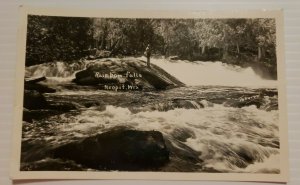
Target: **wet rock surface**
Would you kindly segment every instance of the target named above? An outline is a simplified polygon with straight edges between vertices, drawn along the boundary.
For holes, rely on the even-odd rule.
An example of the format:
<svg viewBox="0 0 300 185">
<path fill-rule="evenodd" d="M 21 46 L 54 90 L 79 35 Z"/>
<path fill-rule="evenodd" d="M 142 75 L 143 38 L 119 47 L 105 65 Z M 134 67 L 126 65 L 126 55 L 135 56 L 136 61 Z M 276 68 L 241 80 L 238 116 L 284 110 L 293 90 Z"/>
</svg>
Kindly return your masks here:
<svg viewBox="0 0 300 185">
<path fill-rule="evenodd" d="M 92 62 L 88 65 L 86 69 L 76 73 L 76 78 L 72 81 L 77 84 L 82 85 L 87 85 L 98 86 L 100 89 L 121 91 L 124 90 L 139 90 L 148 89 L 163 90 L 176 87 L 185 85 L 162 69 L 155 65 L 151 63 L 151 67 L 147 67 L 145 61 L 140 60 L 132 58 L 133 59 L 121 59 L 117 60 L 103 59 L 99 59 Z M 108 89 L 105 85 L 112 86 Z"/>
<path fill-rule="evenodd" d="M 34 90 L 24 90 L 24 102 L 23 106 L 28 109 L 44 109 L 48 107 L 49 105 L 46 100 L 44 96 L 39 92 Z"/>
<path fill-rule="evenodd" d="M 64 159 L 73 160 L 77 163 L 84 165 L 91 168 L 102 170 L 123 170 L 127 171 L 144 170 L 152 170 L 161 167 L 169 161 L 169 153 L 162 135 L 159 131 L 141 131 L 117 128 L 112 130 L 95 136 L 89 137 L 77 142 L 66 144 L 55 149 L 53 153 L 54 157 Z"/>
</svg>

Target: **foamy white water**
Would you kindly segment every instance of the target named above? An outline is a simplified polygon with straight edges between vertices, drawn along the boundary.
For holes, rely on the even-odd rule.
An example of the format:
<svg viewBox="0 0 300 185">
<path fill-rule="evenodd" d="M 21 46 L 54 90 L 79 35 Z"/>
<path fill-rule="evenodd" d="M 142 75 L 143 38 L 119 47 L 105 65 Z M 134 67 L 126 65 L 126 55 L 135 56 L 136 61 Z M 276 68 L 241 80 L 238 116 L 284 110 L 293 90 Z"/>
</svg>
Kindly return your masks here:
<svg viewBox="0 0 300 185">
<path fill-rule="evenodd" d="M 76 64 L 68 64 L 64 62 L 54 62 L 52 63 L 47 63 L 31 66 L 26 68 L 26 72 L 25 76 L 35 77 L 38 76 L 55 77 L 66 78 L 74 76 L 74 73 L 80 70 L 84 69 L 85 66 L 84 65 Z"/>
<path fill-rule="evenodd" d="M 246 68 L 242 68 L 238 66 L 233 65 L 229 65 L 221 62 L 209 62 L 195 61 L 193 62 L 181 60 L 174 61 L 170 61 L 166 59 L 151 59 L 151 63 L 155 64 L 174 76 L 179 80 L 188 85 L 211 85 L 234 86 L 238 86 L 247 87 L 245 86 L 254 87 L 276 87 L 278 81 L 274 80 L 267 80 L 262 78 L 254 72 L 251 67 Z"/>
<path fill-rule="evenodd" d="M 277 102 L 276 89 L 265 92 L 261 91 L 255 87 L 271 87 L 276 85 L 276 81 L 262 79 L 250 68 L 244 69 L 240 67 L 228 65 L 220 62 L 201 62 L 177 61 L 171 62 L 164 59 L 152 59 L 152 63 L 157 65 L 189 86 L 157 92 L 120 92 L 96 90 L 90 87 L 82 87 L 70 82 L 74 78 L 77 71 L 84 70 L 89 63 L 98 61 L 81 61 L 74 63 L 57 62 L 37 65 L 26 68 L 27 76 L 47 76 L 45 83 L 51 84 L 56 89 L 60 89 L 56 93 L 45 95 L 49 102 L 73 102 L 77 109 L 72 111 L 48 117 L 44 120 L 36 120 L 44 124 L 25 124 L 24 142 L 42 138 L 47 144 L 42 147 L 56 146 L 105 132 L 116 127 L 125 127 L 138 130 L 156 130 L 161 132 L 166 140 L 170 141 L 176 150 L 169 149 L 173 152 L 177 150 L 186 152 L 185 161 L 189 162 L 188 154 L 193 153 L 199 161 L 204 162 L 193 163 L 193 167 L 182 169 L 182 165 L 175 160 L 171 161 L 178 171 L 183 170 L 210 171 L 211 169 L 222 172 L 278 173 L 280 169 L 278 165 L 279 149 L 278 116 Z M 29 147 L 27 156 L 33 155 Z M 259 97 L 260 93 L 265 93 L 263 97 Z M 59 86 L 63 83 L 67 86 Z M 203 85 L 214 85 L 208 87 Z M 233 87 L 222 87 L 218 85 Z"/>
<path fill-rule="evenodd" d="M 250 172 L 254 173 L 261 172 L 278 172 L 279 168 L 277 160 L 278 160 L 279 150 L 268 145 L 268 143 L 275 142 L 278 137 L 278 111 L 273 111 L 269 112 L 257 109 L 255 106 L 247 107 L 240 109 L 239 108 L 225 107 L 221 105 L 216 105 L 213 107 L 207 107 L 203 109 L 177 109 L 164 112 L 157 111 L 133 113 L 126 108 L 111 106 L 107 106 L 105 111 L 99 111 L 96 109 L 89 109 L 74 117 L 67 117 L 61 116 L 62 122 L 68 119 L 69 123 L 57 125 L 63 140 L 69 140 L 65 137 L 70 133 L 79 137 L 83 137 L 104 132 L 105 130 L 119 126 L 124 126 L 140 130 L 158 130 L 164 134 L 164 137 L 172 141 L 175 146 L 177 137 L 182 137 L 178 134 L 190 133 L 190 137 L 183 143 L 197 151 L 202 152 L 199 156 L 204 162 L 201 166 L 227 172 Z M 245 160 L 245 155 L 250 161 Z M 258 142 L 267 144 L 258 144 Z"/>
<path fill-rule="evenodd" d="M 151 59 L 151 63 L 152 63 L 160 67 L 170 74 L 177 78 L 179 80 L 187 85 L 220 85 L 225 86 L 258 87 L 277 87 L 277 80 L 267 80 L 262 78 L 254 72 L 252 68 L 242 68 L 238 66 L 233 65 L 229 65 L 221 62 L 211 62 L 193 61 L 195 62 L 181 60 L 171 61 L 164 59 Z M 54 83 L 57 81 L 58 83 L 71 81 L 71 79 L 75 78 L 75 74 L 79 71 L 84 70 L 88 64 L 95 61 L 89 60 L 84 60 L 74 63 L 59 62 L 48 63 L 31 66 L 26 68 L 26 76 L 35 77 L 45 76 L 53 79 L 48 81 Z M 139 57 L 138 59 L 146 60 L 145 57 Z M 115 60 L 112 57 L 111 60 Z"/>
</svg>

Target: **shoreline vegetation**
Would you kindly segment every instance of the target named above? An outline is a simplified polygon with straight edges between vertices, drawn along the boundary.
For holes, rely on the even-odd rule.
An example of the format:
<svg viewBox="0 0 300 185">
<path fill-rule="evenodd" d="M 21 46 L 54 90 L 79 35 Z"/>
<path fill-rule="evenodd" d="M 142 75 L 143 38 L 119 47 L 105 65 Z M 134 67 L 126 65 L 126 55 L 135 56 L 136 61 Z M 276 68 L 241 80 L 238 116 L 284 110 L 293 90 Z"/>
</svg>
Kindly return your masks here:
<svg viewBox="0 0 300 185">
<path fill-rule="evenodd" d="M 67 63 L 77 61 L 82 58 L 93 59 L 116 57 L 120 58 L 130 56 L 142 56 L 147 45 L 151 45 L 152 57 L 157 57 L 162 56 L 170 59 L 196 61 L 221 61 L 224 63 L 236 65 L 243 67 L 252 67 L 257 74 L 266 79 L 277 79 L 275 24 L 275 19 L 167 19 L 127 19 L 93 18 L 42 16 L 30 15 L 28 18 L 28 25 L 26 55 L 26 66 L 29 66 L 56 61 L 63 61 Z"/>
</svg>

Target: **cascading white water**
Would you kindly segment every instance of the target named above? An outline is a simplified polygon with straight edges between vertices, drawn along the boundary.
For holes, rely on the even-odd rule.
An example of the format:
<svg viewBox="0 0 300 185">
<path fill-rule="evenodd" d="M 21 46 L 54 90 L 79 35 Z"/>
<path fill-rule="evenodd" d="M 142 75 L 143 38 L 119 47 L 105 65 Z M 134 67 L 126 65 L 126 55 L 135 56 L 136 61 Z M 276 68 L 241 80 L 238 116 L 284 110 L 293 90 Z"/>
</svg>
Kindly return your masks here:
<svg viewBox="0 0 300 185">
<path fill-rule="evenodd" d="M 151 59 L 151 63 L 152 63 L 160 67 L 170 74 L 177 78 L 179 80 L 188 85 L 212 85 L 233 86 L 237 86 L 264 87 L 276 87 L 278 81 L 274 80 L 267 80 L 262 78 L 255 73 L 252 68 L 242 68 L 238 66 L 230 65 L 220 62 L 209 62 L 195 61 L 195 62 L 180 60 L 174 61 L 170 61 L 166 59 Z M 57 62 L 47 63 L 31 66 L 26 68 L 26 76 L 32 77 L 36 77 L 45 76 L 55 81 L 62 82 L 69 81 L 75 77 L 75 73 L 86 68 L 86 65 L 94 61 L 83 60 L 75 63 Z M 143 57 L 139 59 L 145 60 L 145 58 Z"/>
<path fill-rule="evenodd" d="M 72 63 L 70 64 L 63 62 L 54 62 L 52 63 L 47 63 L 31 66 L 26 68 L 26 72 L 25 76 L 35 77 L 36 76 L 56 77 L 66 78 L 69 77 L 74 76 L 74 75 L 78 70 L 82 70 L 84 69 L 86 64 L 83 62 Z"/>
<path fill-rule="evenodd" d="M 63 62 L 59 61 L 55 61 L 57 62 L 45 63 L 36 65 L 28 67 L 26 67 L 26 70 L 25 77 L 40 77 L 45 76 L 47 79 L 47 83 L 50 84 L 56 84 L 69 82 L 73 79 L 75 78 L 75 74 L 79 71 L 84 70 L 89 62 L 90 61 L 81 61 L 70 63 Z"/>
<path fill-rule="evenodd" d="M 229 65 L 221 62 L 207 62 L 197 61 L 193 62 L 181 60 L 174 61 L 170 61 L 166 59 L 151 59 L 151 63 L 155 64 L 174 76 L 179 80 L 188 85 L 215 85 L 230 86 L 234 86 L 269 87 L 276 87 L 277 81 L 275 80 L 267 80 L 262 78 L 255 73 L 252 68 L 242 68 L 238 66 L 233 65 Z"/>
<path fill-rule="evenodd" d="M 70 112 L 65 112 L 59 115 L 50 116 L 36 122 L 42 124 L 27 124 L 28 128 L 23 130 L 23 141 L 35 141 L 34 147 L 27 148 L 22 146 L 22 154 L 30 157 L 37 152 L 35 148 L 45 148 L 47 152 L 50 147 L 78 141 L 79 139 L 88 137 L 105 132 L 111 129 L 125 127 L 145 131 L 157 130 L 163 134 L 164 138 L 171 142 L 176 150 L 170 148 L 170 153 L 176 153 L 179 149 L 183 154 L 192 152 L 203 162 L 192 166 L 185 165 L 180 161 L 191 162 L 189 155 L 170 160 L 170 166 L 174 166 L 174 171 L 205 171 L 216 170 L 221 172 L 250 173 L 280 173 L 280 167 L 278 161 L 280 157 L 279 146 L 279 112 L 277 108 L 277 96 L 266 95 L 260 98 L 260 89 L 247 87 L 268 87 L 276 85 L 276 81 L 262 79 L 250 68 L 245 69 L 237 66 L 228 65 L 221 62 L 213 62 L 169 61 L 165 59 L 151 59 L 151 63 L 158 66 L 187 85 L 183 87 L 171 89 L 164 91 L 140 92 L 130 91 L 126 92 L 104 91 L 88 87 L 79 87 L 74 83 L 70 83 L 77 72 L 85 69 L 92 63 L 100 62 L 103 60 L 83 60 L 71 63 L 63 62 L 53 62 L 26 67 L 26 77 L 35 77 L 44 76 L 48 79 L 44 82 L 58 91 L 45 95 L 47 101 L 60 103 L 69 102 L 79 108 Z M 32 162 L 37 166 L 46 164 L 52 167 L 55 160 L 45 153 L 42 160 L 47 163 Z M 241 104 L 240 101 L 250 103 L 253 99 L 261 102 L 260 107 L 255 104 Z M 68 164 L 67 160 L 59 159 L 62 164 Z M 204 87 L 200 85 L 214 85 L 209 87 Z M 79 160 L 77 167 L 82 168 Z M 21 161 L 26 164 L 33 161 Z M 114 61 L 119 59 L 112 58 L 108 60 Z M 235 87 L 222 87 L 217 85 L 230 86 Z M 268 92 L 278 91 L 274 89 Z M 142 57 L 137 59 L 146 60 Z M 140 64 L 141 68 L 146 66 Z"/>
<path fill-rule="evenodd" d="M 91 134 L 100 133 L 108 129 L 120 126 L 130 127 L 139 130 L 158 130 L 163 133 L 165 137 L 172 141 L 176 141 L 176 136 L 185 131 L 191 132 L 193 136 L 187 139 L 184 143 L 196 151 L 201 151 L 199 158 L 204 161 L 203 166 L 226 172 L 249 172 L 253 173 L 266 172 L 278 173 L 279 169 L 278 163 L 275 162 L 278 160 L 278 149 L 271 147 L 269 144 L 275 141 L 278 136 L 278 116 L 277 111 L 268 112 L 263 110 L 258 110 L 253 106 L 240 109 L 239 108 L 225 107 L 221 105 L 199 109 L 187 109 L 179 108 L 167 111 L 144 111 L 136 113 L 132 113 L 128 108 L 117 107 L 109 105 L 103 112 L 96 109 L 88 109 L 73 117 L 65 114 L 58 120 L 66 124 L 71 118 L 72 122 L 67 125 L 63 124 L 57 124 L 56 130 L 61 130 L 60 134 L 57 138 L 62 141 L 73 140 L 75 136 L 81 138 L 87 137 Z M 254 164 L 249 163 L 242 158 L 245 155 L 252 159 Z M 239 162 L 247 167 L 239 167 Z M 239 119 L 236 119 L 236 115 L 239 115 Z M 49 140 L 54 136 L 49 136 Z M 257 141 L 261 142 L 259 145 Z"/>
</svg>

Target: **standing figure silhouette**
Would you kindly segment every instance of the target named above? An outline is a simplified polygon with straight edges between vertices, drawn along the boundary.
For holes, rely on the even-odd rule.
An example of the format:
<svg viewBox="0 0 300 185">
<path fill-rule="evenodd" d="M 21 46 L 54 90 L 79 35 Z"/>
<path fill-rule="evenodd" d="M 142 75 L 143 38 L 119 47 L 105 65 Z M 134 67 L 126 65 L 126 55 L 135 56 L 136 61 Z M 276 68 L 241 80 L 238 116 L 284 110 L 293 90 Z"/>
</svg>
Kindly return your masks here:
<svg viewBox="0 0 300 185">
<path fill-rule="evenodd" d="M 147 67 L 151 68 L 150 67 L 150 61 L 151 51 L 150 44 L 148 44 L 146 48 L 145 53 L 144 53 L 147 58 Z"/>
</svg>

